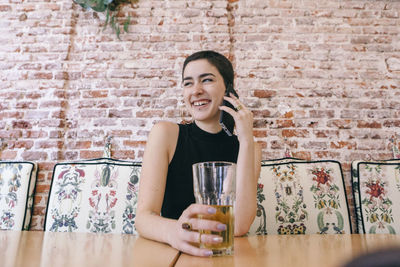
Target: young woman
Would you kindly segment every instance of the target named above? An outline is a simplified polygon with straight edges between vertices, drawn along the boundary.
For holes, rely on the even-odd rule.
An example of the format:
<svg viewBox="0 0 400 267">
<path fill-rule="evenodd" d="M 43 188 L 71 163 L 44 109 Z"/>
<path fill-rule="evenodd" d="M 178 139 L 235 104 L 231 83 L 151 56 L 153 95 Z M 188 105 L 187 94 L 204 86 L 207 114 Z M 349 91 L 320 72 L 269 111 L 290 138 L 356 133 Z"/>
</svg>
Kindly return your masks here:
<svg viewBox="0 0 400 267">
<path fill-rule="evenodd" d="M 247 233 L 252 223 L 256 213 L 256 197 L 257 181 L 260 171 L 261 151 L 253 137 L 253 115 L 234 95 L 224 96 L 227 87 L 233 84 L 234 75 L 232 65 L 226 57 L 214 51 L 200 51 L 190 56 L 185 60 L 182 73 L 184 101 L 194 120 L 191 124 L 177 124 L 169 122 L 162 122 L 155 124 L 149 135 L 143 160 L 136 223 L 136 227 L 140 235 L 147 238 L 166 243 L 181 251 L 192 255 L 203 256 L 213 255 L 211 250 L 198 248 L 194 243 L 217 243 L 223 241 L 219 236 L 213 235 L 199 234 L 196 230 L 224 231 L 227 226 L 217 221 L 197 219 L 197 214 L 212 214 L 216 212 L 215 208 L 205 205 L 195 204 L 193 189 L 192 164 L 207 161 L 225 161 L 237 163 L 235 218 L 235 224 L 234 228 L 235 236 L 239 236 Z M 219 123 L 219 119 L 221 111 L 225 111 L 234 117 L 236 131 L 236 135 L 228 136 L 222 129 Z M 235 109 L 220 105 L 224 99 L 231 103 Z M 191 229 L 187 229 L 189 224 Z"/>
</svg>

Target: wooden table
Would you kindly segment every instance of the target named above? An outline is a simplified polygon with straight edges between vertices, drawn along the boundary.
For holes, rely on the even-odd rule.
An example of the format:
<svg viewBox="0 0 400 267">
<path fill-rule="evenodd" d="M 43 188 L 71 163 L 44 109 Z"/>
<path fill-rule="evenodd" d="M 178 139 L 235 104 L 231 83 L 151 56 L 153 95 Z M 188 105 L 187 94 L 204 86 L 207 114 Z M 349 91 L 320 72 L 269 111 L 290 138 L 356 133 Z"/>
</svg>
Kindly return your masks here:
<svg viewBox="0 0 400 267">
<path fill-rule="evenodd" d="M 271 266 L 284 267 L 289 266 L 301 267 L 305 266 L 310 267 L 316 266 L 333 267 L 341 266 L 348 261 L 355 257 L 365 253 L 373 251 L 379 248 L 384 248 L 392 246 L 400 246 L 400 235 L 356 235 L 347 234 L 343 235 L 300 235 L 282 236 L 276 235 L 244 237 L 234 239 L 234 247 L 235 251 L 233 256 L 216 257 L 202 258 L 190 256 L 186 254 L 181 254 L 175 266 L 177 267 L 204 266 Z"/>
<path fill-rule="evenodd" d="M 92 266 L 105 266 L 120 267 L 133 266 L 173 266 L 179 255 L 178 251 L 167 245 L 131 235 L 103 234 L 75 233 L 61 233 L 30 231 L 0 231 L 0 266 L 30 266 L 50 267 L 83 266 L 87 267 Z"/>
<path fill-rule="evenodd" d="M 235 252 L 233 256 L 200 258 L 181 253 L 167 245 L 131 235 L 68 233 L 60 233 L 29 231 L 18 232 L 14 231 L 0 231 L 0 267 L 7 266 L 38 266 L 42 267 L 65 266 L 110 266 L 114 267 L 123 266 L 175 266 L 179 267 L 196 266 L 277 266 L 281 267 L 292 266 L 301 267 L 305 266 L 310 267 L 317 266 L 338 267 L 356 256 L 382 248 L 394 246 L 400 246 L 400 235 L 349 235 L 303 235 L 281 236 L 277 235 L 245 237 L 235 238 Z"/>
</svg>

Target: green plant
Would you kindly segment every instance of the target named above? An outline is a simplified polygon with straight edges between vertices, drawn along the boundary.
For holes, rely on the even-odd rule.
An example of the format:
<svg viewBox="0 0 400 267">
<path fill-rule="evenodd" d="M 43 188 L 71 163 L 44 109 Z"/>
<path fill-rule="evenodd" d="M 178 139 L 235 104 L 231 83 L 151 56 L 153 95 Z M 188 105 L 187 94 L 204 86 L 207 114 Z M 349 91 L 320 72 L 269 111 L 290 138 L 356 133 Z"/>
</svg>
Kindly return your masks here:
<svg viewBox="0 0 400 267">
<path fill-rule="evenodd" d="M 105 24 L 103 30 L 109 25 L 114 31 L 120 40 L 120 32 L 121 34 L 120 22 L 117 17 L 118 12 L 123 4 L 133 4 L 138 2 L 140 0 L 72 0 L 77 4 L 78 4 L 86 10 L 92 10 L 96 12 L 106 12 L 106 19 Z M 130 15 L 122 24 L 123 26 L 123 31 L 128 32 L 128 27 L 130 23 Z"/>
</svg>

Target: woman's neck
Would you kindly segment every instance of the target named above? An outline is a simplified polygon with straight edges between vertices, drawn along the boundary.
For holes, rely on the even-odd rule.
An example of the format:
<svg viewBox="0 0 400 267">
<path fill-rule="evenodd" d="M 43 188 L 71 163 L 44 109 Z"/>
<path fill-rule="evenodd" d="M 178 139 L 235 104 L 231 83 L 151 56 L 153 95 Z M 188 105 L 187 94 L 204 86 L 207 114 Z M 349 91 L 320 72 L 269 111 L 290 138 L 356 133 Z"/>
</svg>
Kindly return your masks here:
<svg viewBox="0 0 400 267">
<path fill-rule="evenodd" d="M 196 125 L 202 130 L 214 134 L 219 132 L 223 129 L 222 128 L 219 123 L 214 121 L 212 122 L 199 121 L 195 120 Z"/>
</svg>

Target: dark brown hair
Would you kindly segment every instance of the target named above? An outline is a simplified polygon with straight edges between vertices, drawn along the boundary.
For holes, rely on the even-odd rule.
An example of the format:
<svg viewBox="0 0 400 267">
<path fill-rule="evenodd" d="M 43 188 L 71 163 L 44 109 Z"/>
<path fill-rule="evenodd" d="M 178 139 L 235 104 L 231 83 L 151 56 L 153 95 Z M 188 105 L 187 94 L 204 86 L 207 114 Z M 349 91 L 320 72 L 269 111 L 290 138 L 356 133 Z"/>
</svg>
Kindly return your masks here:
<svg viewBox="0 0 400 267">
<path fill-rule="evenodd" d="M 225 87 L 227 88 L 229 84 L 233 86 L 234 78 L 234 74 L 233 67 L 230 61 L 223 55 L 214 51 L 210 50 L 206 50 L 204 51 L 200 51 L 193 54 L 187 57 L 184 62 L 182 70 L 182 78 L 183 80 L 183 76 L 185 68 L 186 68 L 187 64 L 193 61 L 201 59 L 205 59 L 211 64 L 216 67 L 219 72 L 223 78 L 224 80 Z"/>
</svg>

